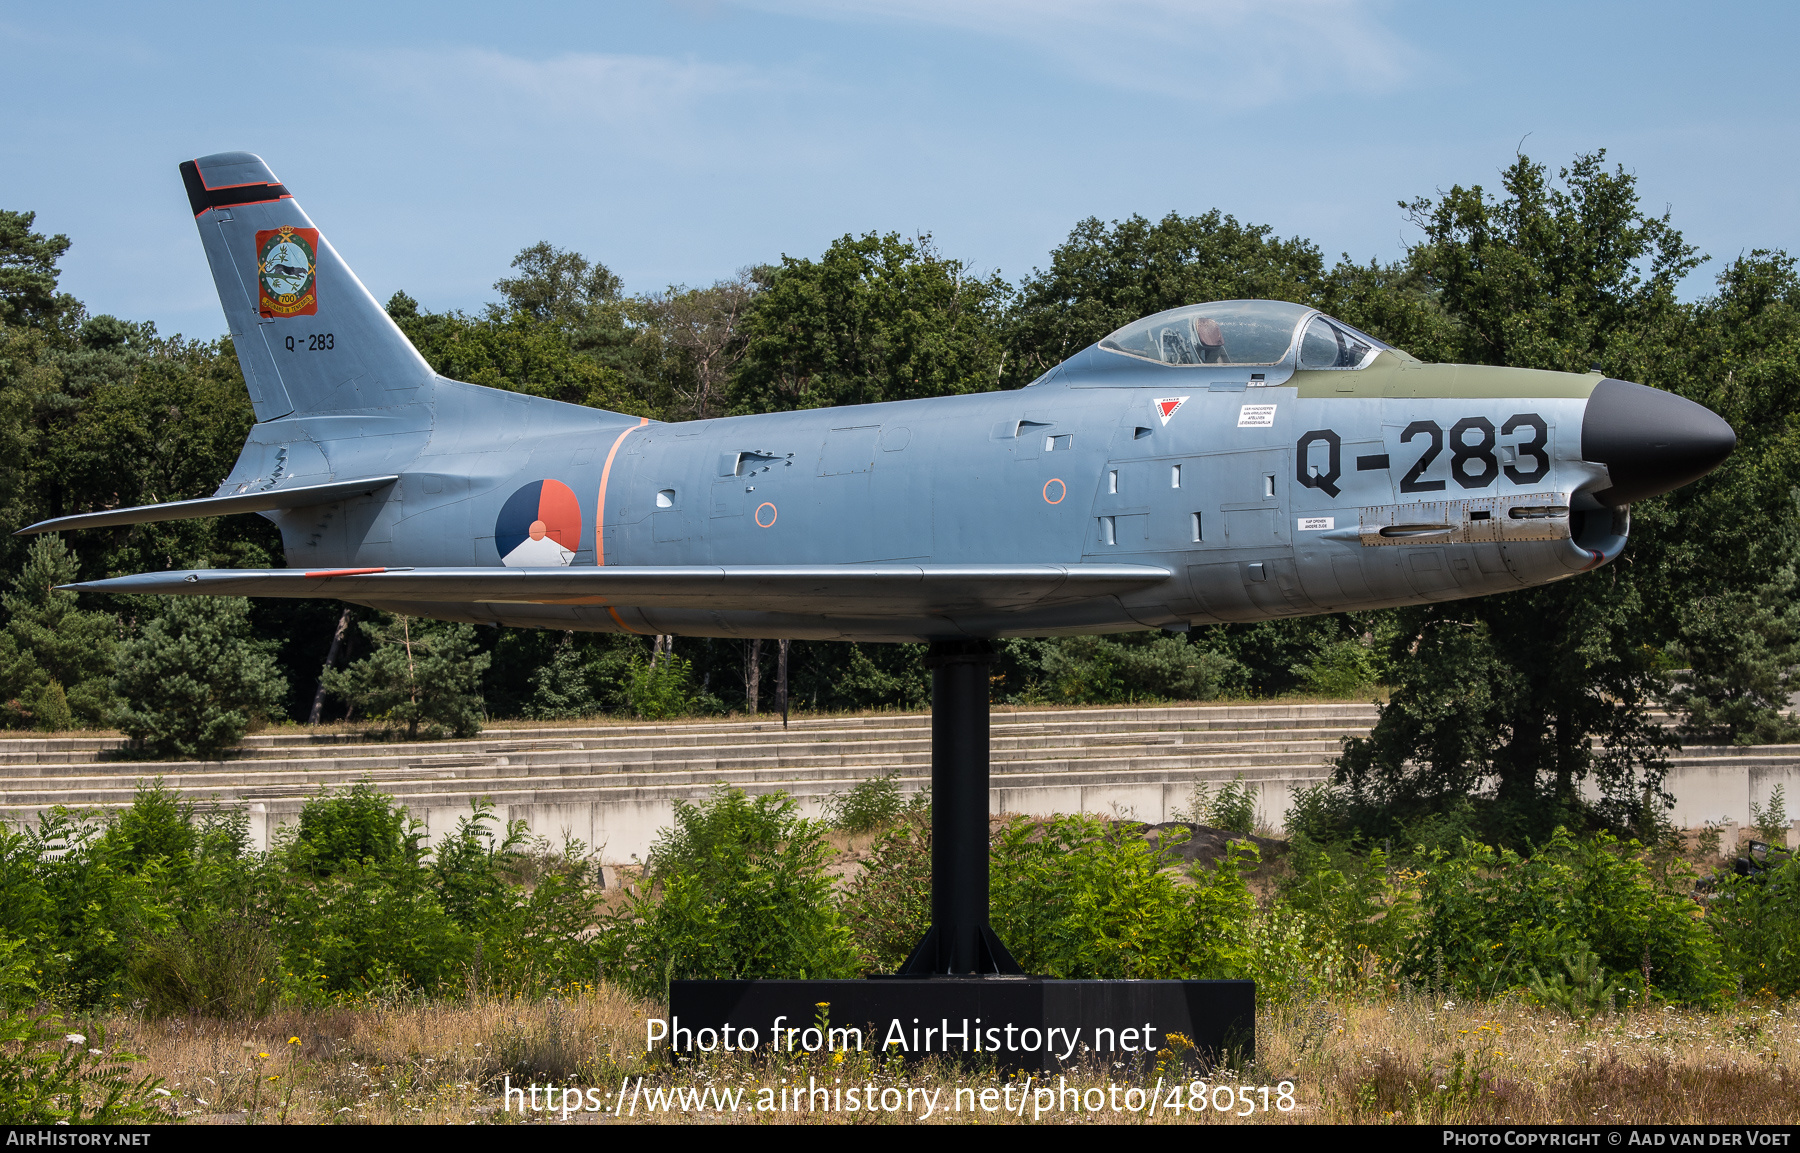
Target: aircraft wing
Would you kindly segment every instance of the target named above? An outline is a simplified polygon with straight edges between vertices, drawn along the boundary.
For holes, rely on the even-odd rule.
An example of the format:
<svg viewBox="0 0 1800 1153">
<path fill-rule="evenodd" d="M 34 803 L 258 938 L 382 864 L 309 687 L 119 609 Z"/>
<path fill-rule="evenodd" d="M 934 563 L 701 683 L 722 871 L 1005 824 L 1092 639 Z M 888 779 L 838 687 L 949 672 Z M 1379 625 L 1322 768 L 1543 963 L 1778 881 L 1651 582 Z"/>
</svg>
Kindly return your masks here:
<svg viewBox="0 0 1800 1153">
<path fill-rule="evenodd" d="M 41 521 L 16 531 L 14 535 L 187 519 L 319 505 L 373 493 L 398 481 L 398 474 L 357 478 L 320 484 L 304 485 L 73 515 Z"/>
<path fill-rule="evenodd" d="M 774 566 L 628 566 L 532 568 L 422 568 L 299 570 L 194 570 L 148 573 L 69 585 L 72 590 L 126 594 L 257 596 L 335 599 L 391 605 L 408 602 L 524 603 L 730 610 L 896 617 L 929 613 L 1004 612 L 1071 603 L 1144 588 L 1172 578 L 1171 570 L 1152 564 L 863 564 Z"/>
</svg>

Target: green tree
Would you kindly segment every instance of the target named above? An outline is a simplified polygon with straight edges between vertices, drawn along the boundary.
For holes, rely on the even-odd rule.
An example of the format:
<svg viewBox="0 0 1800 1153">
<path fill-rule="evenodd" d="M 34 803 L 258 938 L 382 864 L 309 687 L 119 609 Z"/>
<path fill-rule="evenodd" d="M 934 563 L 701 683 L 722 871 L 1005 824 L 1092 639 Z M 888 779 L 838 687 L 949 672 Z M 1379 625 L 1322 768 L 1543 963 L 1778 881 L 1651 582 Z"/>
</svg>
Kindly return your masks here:
<svg viewBox="0 0 1800 1153">
<path fill-rule="evenodd" d="M 1589 784 L 1601 799 L 1590 807 L 1594 816 L 1620 827 L 1644 823 L 1667 802 L 1662 786 L 1673 741 L 1653 715 L 1666 685 L 1658 653 L 1646 644 L 1643 605 L 1630 584 L 1601 578 L 1540 593 L 1516 593 L 1449 606 L 1414 606 L 1396 614 L 1400 627 L 1391 646 L 1392 690 L 1369 737 L 1347 740 L 1335 774 L 1362 806 L 1365 833 L 1388 836 L 1397 826 L 1471 796 L 1481 800 L 1483 834 L 1508 845 L 1543 840 L 1557 824 L 1585 822 L 1590 809 L 1580 790 Z"/>
<path fill-rule="evenodd" d="M 1688 713 L 1689 735 L 1702 739 L 1757 740 L 1782 736 L 1787 692 L 1783 688 L 1794 638 L 1790 587 L 1796 557 L 1794 491 L 1800 480 L 1800 284 L 1786 253 L 1757 251 L 1730 262 L 1717 278 L 1717 293 L 1692 305 L 1685 324 L 1671 328 L 1663 355 L 1643 358 L 1649 381 L 1674 389 L 1726 416 L 1739 435 L 1738 448 L 1714 474 L 1689 487 L 1634 508 L 1633 563 L 1648 594 L 1659 598 L 1672 663 L 1690 665 L 1694 672 L 1672 704 Z"/>
<path fill-rule="evenodd" d="M 99 844 L 102 853 L 128 872 L 139 872 L 157 863 L 179 867 L 191 862 L 200 842 L 194 823 L 194 806 L 166 787 L 160 777 L 148 785 L 140 780 L 132 805 L 111 820 Z"/>
<path fill-rule="evenodd" d="M 1800 520 L 1800 490 L 1796 490 L 1772 530 L 1752 543 L 1751 552 L 1756 571 L 1773 570 L 1765 581 L 1747 588 L 1725 586 L 1677 607 L 1680 637 L 1669 649 L 1670 660 L 1688 666 L 1668 700 L 1685 714 L 1683 736 L 1731 744 L 1789 742 L 1800 736 L 1800 726 L 1788 713 L 1790 696 L 1800 687 Z"/>
<path fill-rule="evenodd" d="M 673 394 L 670 418 L 707 419 L 726 401 L 732 377 L 747 350 L 746 326 L 759 300 L 760 289 L 770 276 L 769 269 L 743 269 L 733 278 L 718 281 L 708 288 L 674 287 L 644 299 L 646 313 L 666 349 L 664 373 Z"/>
<path fill-rule="evenodd" d="M 872 233 L 836 240 L 818 261 L 783 256 L 743 327 L 748 344 L 730 391 L 731 410 L 739 413 L 790 410 L 986 391 L 999 387 L 1003 368 L 999 328 L 1008 289 L 997 273 L 984 279 L 971 274 L 961 262 L 941 256 L 925 236 L 910 240 Z"/>
<path fill-rule="evenodd" d="M 0 325 L 46 329 L 57 328 L 67 317 L 80 315 L 81 307 L 72 296 L 56 291 L 59 275 L 56 265 L 72 243 L 65 235 L 45 236 L 32 230 L 36 213 L 0 210 Z"/>
<path fill-rule="evenodd" d="M 525 712 L 529 718 L 550 720 L 574 719 L 593 715 L 600 710 L 599 702 L 595 699 L 583 650 L 577 647 L 573 632 L 566 632 L 562 636 L 548 661 L 538 666 L 529 678 L 533 691 Z"/>
<path fill-rule="evenodd" d="M 1038 696 L 1054 702 L 1100 704 L 1128 701 L 1205 700 L 1216 698 L 1237 672 L 1234 660 L 1188 640 L 1185 636 L 1127 635 L 1122 637 L 1076 636 L 1037 643 L 1038 681 L 1027 685 L 1024 696 Z"/>
<path fill-rule="evenodd" d="M 0 515 L 9 526 L 72 513 L 209 495 L 231 467 L 254 417 L 228 340 L 205 342 L 159 337 L 153 325 L 87 314 L 78 301 L 56 291 L 56 262 L 68 248 L 67 238 L 34 234 L 29 213 L 0 213 L 0 430 Z M 232 517 L 82 532 L 69 540 L 85 572 L 101 574 L 168 567 L 171 556 L 216 564 L 267 565 L 278 546 L 274 527 L 261 517 Z M 29 539 L 0 536 L 0 566 L 17 571 Z M 291 607 L 257 610 L 266 617 L 306 611 Z"/>
<path fill-rule="evenodd" d="M 255 639 L 249 616 L 249 602 L 239 597 L 173 597 L 139 635 L 119 646 L 113 690 L 124 701 L 115 714 L 115 722 L 143 753 L 160 758 L 200 758 L 216 756 L 237 742 L 253 722 L 278 716 L 287 685 L 270 654 L 277 643 Z"/>
<path fill-rule="evenodd" d="M 1459 362 L 1582 372 L 1643 341 L 1678 310 L 1675 294 L 1678 283 L 1704 260 L 1670 223 L 1670 216 L 1648 217 L 1639 210 L 1635 178 L 1621 167 L 1606 170 L 1604 149 L 1580 156 L 1552 180 L 1546 167 L 1521 154 L 1502 176 L 1503 197 L 1496 198 L 1477 185 L 1402 204 L 1426 238 L 1408 253 L 1407 263 L 1419 273 L 1455 325 L 1456 346 L 1451 358 Z"/>
<path fill-rule="evenodd" d="M 7 719 L 48 729 L 67 727 L 75 720 L 90 727 L 103 727 L 114 703 L 110 684 L 117 623 L 109 614 L 79 610 L 76 595 L 56 588 L 79 579 L 75 558 L 58 536 L 39 536 L 28 551 L 24 567 L 13 577 L 13 591 L 0 597 L 9 619 L 5 631 L 0 633 L 0 695 Z"/>
<path fill-rule="evenodd" d="M 480 732 L 483 704 L 479 691 L 480 678 L 490 661 L 490 655 L 478 651 L 472 626 L 400 616 L 360 626 L 376 648 L 369 656 L 341 670 L 327 670 L 322 677 L 327 691 L 349 702 L 371 719 L 405 730 L 406 739 L 437 738 L 448 735 L 466 739 Z"/>
<path fill-rule="evenodd" d="M 670 652 L 657 655 L 647 661 L 640 655 L 634 657 L 620 690 L 623 702 L 630 712 L 645 719 L 657 720 L 684 715 L 692 711 L 697 703 L 692 683 L 691 662 Z"/>
<path fill-rule="evenodd" d="M 1161 310 L 1212 300 L 1264 298 L 1318 304 L 1326 276 L 1318 247 L 1298 237 L 1282 241 L 1265 225 L 1247 225 L 1214 210 L 1193 218 L 1171 213 L 1156 223 L 1138 215 L 1107 225 L 1092 217 L 1077 224 L 1066 241 L 1052 252 L 1049 270 L 1035 270 L 1022 281 L 1008 321 L 1009 384 L 1023 384 L 1123 325 Z"/>
<path fill-rule="evenodd" d="M 1369 738 L 1348 742 L 1336 778 L 1351 790 L 1367 832 L 1383 831 L 1473 793 L 1481 799 L 1485 836 L 1504 845 L 1544 839 L 1556 825 L 1588 820 L 1580 788 L 1590 783 L 1602 798 L 1591 815 L 1620 826 L 1645 822 L 1668 800 L 1661 790 L 1671 740 L 1651 714 L 1666 690 L 1659 648 L 1672 630 L 1670 603 L 1658 583 L 1668 559 L 1658 555 L 1666 534 L 1654 534 L 1622 563 L 1596 575 L 1515 593 L 1399 610 L 1390 655 L 1394 691 Z M 1635 179 L 1594 154 L 1580 157 L 1552 182 L 1544 167 L 1522 156 L 1505 172 L 1503 198 L 1463 186 L 1407 206 L 1426 237 L 1407 257 L 1453 327 L 1450 343 L 1458 360 L 1581 372 L 1597 361 L 1645 363 L 1652 347 L 1671 348 L 1668 328 L 1684 323 L 1674 287 L 1698 260 L 1667 219 L 1646 217 L 1638 208 Z M 1639 506 L 1655 524 L 1665 500 Z"/>
<path fill-rule="evenodd" d="M 505 296 L 505 310 L 525 314 L 546 322 L 580 323 L 593 309 L 620 301 L 623 282 L 601 263 L 590 261 L 580 253 L 558 249 L 546 242 L 540 242 L 521 251 L 511 263 L 520 275 L 499 279 L 493 286 Z"/>
<path fill-rule="evenodd" d="M 576 347 L 569 330 L 561 324 L 526 311 L 493 313 L 481 318 L 455 313 L 433 314 L 418 311 L 416 304 L 398 292 L 389 304 L 389 312 L 435 371 L 456 380 L 576 404 L 649 416 L 659 411 L 647 401 L 644 386 L 633 390 L 634 374 Z M 617 343 L 628 352 L 632 335 L 621 326 Z"/>
</svg>

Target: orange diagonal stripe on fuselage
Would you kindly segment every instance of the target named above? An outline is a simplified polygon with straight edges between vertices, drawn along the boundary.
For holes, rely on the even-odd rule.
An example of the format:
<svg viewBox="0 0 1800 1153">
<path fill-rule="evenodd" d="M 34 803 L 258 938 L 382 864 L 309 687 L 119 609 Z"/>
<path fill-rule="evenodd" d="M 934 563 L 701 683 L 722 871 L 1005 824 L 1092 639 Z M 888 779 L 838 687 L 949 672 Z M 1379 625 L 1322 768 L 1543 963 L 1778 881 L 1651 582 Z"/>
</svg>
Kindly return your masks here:
<svg viewBox="0 0 1800 1153">
<path fill-rule="evenodd" d="M 607 491 L 613 462 L 620 445 L 629 433 L 648 424 L 648 417 L 641 417 L 639 425 L 630 427 L 622 431 L 611 445 L 604 465 L 597 498 L 595 545 L 597 567 L 605 565 L 604 542 L 604 523 Z M 612 605 L 606 605 L 607 611 L 614 621 L 627 632 L 642 636 L 624 622 Z"/>
<path fill-rule="evenodd" d="M 639 425 L 626 428 L 617 437 L 610 448 L 604 464 L 598 494 L 595 541 L 596 547 L 596 566 L 605 566 L 604 543 L 604 533 L 605 505 L 611 469 L 620 445 L 629 433 L 648 424 L 648 417 L 641 417 Z"/>
</svg>

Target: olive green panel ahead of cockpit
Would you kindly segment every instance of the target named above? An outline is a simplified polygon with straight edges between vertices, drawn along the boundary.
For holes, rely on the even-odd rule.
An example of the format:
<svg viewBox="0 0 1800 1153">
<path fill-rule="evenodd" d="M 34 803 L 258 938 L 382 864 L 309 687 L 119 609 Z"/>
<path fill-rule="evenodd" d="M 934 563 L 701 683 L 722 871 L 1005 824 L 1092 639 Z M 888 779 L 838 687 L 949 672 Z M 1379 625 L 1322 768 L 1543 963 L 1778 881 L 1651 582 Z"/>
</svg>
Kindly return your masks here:
<svg viewBox="0 0 1800 1153">
<path fill-rule="evenodd" d="M 1478 365 L 1424 364 L 1404 354 L 1382 351 L 1363 369 L 1299 370 L 1287 383 L 1298 388 L 1298 398 L 1331 398 L 1436 397 L 1480 399 L 1489 398 L 1563 398 L 1586 399 L 1603 376 L 1599 373 L 1579 374 Z"/>
</svg>

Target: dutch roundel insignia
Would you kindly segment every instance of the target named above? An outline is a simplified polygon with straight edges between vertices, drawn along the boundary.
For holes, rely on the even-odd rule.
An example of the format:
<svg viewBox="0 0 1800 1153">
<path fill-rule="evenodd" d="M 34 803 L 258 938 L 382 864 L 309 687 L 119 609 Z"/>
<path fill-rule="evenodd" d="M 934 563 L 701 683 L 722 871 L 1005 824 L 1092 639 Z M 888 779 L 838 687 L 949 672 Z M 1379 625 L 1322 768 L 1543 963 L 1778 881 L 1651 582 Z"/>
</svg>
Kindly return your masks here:
<svg viewBox="0 0 1800 1153">
<path fill-rule="evenodd" d="M 259 230 L 256 234 L 259 292 L 259 311 L 262 316 L 282 318 L 317 314 L 316 273 L 318 229 L 285 227 L 272 230 Z"/>
<path fill-rule="evenodd" d="M 1168 398 L 1158 398 L 1153 402 L 1162 424 L 1166 426 L 1175 413 L 1184 404 L 1188 397 L 1183 396 Z"/>
<path fill-rule="evenodd" d="M 569 565 L 581 546 L 581 512 L 578 500 L 568 486 L 556 480 L 546 479 L 523 486 L 506 501 L 497 519 L 494 542 L 503 564 L 509 567 L 548 567 Z"/>
</svg>

